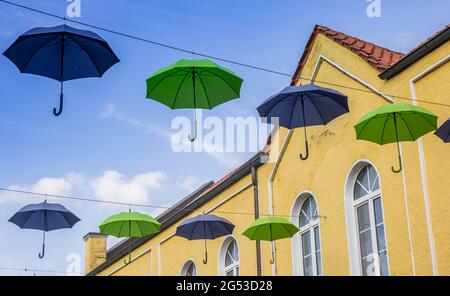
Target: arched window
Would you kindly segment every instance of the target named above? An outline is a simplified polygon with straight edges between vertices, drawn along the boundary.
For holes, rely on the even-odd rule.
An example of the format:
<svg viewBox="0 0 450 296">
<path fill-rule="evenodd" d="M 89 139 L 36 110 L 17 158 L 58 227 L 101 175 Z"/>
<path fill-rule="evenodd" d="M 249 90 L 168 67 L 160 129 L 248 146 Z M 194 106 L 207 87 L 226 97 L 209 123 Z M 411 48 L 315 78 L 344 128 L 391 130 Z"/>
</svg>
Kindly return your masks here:
<svg viewBox="0 0 450 296">
<path fill-rule="evenodd" d="M 293 258 L 294 274 L 296 275 L 313 276 L 322 275 L 322 265 L 321 248 L 319 222 L 319 210 L 315 199 L 310 193 L 306 193 L 300 195 L 295 204 L 292 213 L 293 223 L 299 227 L 300 232 L 293 237 Z"/>
<path fill-rule="evenodd" d="M 363 165 L 359 165 L 354 172 L 353 183 L 353 189 L 350 196 L 346 196 L 347 199 L 352 198 L 347 205 L 348 217 L 353 217 L 350 221 L 351 232 L 355 237 L 351 240 L 356 247 L 354 250 L 358 256 L 357 260 L 353 259 L 353 270 L 360 275 L 389 275 L 388 257 L 386 240 L 385 235 L 384 219 L 379 176 L 376 170 L 372 165 L 366 163 Z"/>
<path fill-rule="evenodd" d="M 239 276 L 239 249 L 238 245 L 236 241 L 233 237 L 228 237 L 224 242 L 220 251 L 219 258 L 219 274 L 227 276 Z"/>
<path fill-rule="evenodd" d="M 197 270 L 195 264 L 192 260 L 188 260 L 184 265 L 181 271 L 181 276 L 197 276 Z"/>
</svg>

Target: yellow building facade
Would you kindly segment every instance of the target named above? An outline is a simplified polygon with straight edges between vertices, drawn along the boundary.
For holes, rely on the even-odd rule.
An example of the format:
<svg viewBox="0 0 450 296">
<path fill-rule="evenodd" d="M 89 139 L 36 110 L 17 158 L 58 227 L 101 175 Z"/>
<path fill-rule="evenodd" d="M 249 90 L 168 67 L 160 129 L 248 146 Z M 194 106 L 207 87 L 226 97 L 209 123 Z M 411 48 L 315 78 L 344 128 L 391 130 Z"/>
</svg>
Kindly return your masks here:
<svg viewBox="0 0 450 296">
<path fill-rule="evenodd" d="M 158 217 L 163 226 L 161 232 L 151 237 L 127 241 L 107 250 L 104 236 L 94 233 L 85 235 L 86 247 L 85 267 L 88 275 L 110 276 L 137 275 L 149 276 L 194 274 L 200 275 L 363 275 L 372 273 L 387 275 L 450 275 L 450 146 L 431 133 L 416 142 L 401 143 L 404 170 L 399 174 L 394 174 L 390 167 L 397 164 L 396 145 L 381 145 L 357 140 L 353 126 L 365 114 L 385 103 L 406 102 L 419 105 L 437 114 L 439 126 L 450 117 L 450 60 L 449 25 L 406 55 L 392 51 L 324 27 L 316 26 L 306 47 L 293 80 L 293 85 L 312 83 L 337 90 L 348 96 L 350 112 L 323 126 L 309 127 L 310 158 L 304 162 L 298 157 L 304 150 L 303 130 L 275 129 L 266 149 L 214 184 L 207 184 Z M 208 241 L 209 261 L 203 265 L 204 241 L 188 241 L 174 235 L 179 222 L 203 212 L 216 214 L 236 224 L 233 236 Z M 261 216 L 270 215 L 285 216 L 302 230 L 292 238 L 271 243 L 251 241 L 240 234 L 255 220 L 258 209 Z M 130 242 L 132 246 L 132 263 L 124 264 Z M 275 265 L 270 263 L 272 249 L 276 255 Z"/>
</svg>

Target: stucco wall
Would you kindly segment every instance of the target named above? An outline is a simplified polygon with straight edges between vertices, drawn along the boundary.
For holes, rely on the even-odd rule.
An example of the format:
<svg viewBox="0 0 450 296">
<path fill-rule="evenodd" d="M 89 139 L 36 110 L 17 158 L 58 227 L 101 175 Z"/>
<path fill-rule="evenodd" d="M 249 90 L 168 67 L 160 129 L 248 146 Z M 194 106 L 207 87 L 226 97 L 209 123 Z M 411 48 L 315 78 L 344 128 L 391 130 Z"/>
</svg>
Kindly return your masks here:
<svg viewBox="0 0 450 296">
<path fill-rule="evenodd" d="M 417 275 L 433 274 L 424 198 L 421 166 L 418 145 L 414 142 L 402 144 L 405 166 L 403 174 L 392 174 L 391 165 L 397 166 L 397 153 L 395 145 L 380 146 L 376 144 L 356 140 L 353 125 L 366 113 L 389 101 L 341 71 L 346 70 L 385 94 L 393 94 L 410 98 L 410 79 L 450 53 L 450 44 L 445 44 L 391 80 L 383 81 L 378 78 L 378 72 L 359 57 L 320 34 L 317 39 L 301 76 L 310 78 L 321 54 L 341 66 L 340 70 L 326 61 L 322 62 L 316 72 L 316 84 L 328 87 L 318 81 L 326 81 L 368 91 L 368 92 L 332 87 L 348 95 L 351 112 L 342 116 L 325 126 L 308 128 L 310 147 L 310 158 L 306 161 L 299 160 L 299 153 L 304 152 L 304 138 L 302 129 L 294 131 L 273 182 L 273 200 L 275 215 L 289 215 L 299 193 L 306 191 L 312 192 L 317 201 L 321 216 L 320 223 L 324 275 L 350 275 L 348 232 L 344 199 L 346 180 L 353 165 L 359 161 L 366 160 L 373 164 L 380 174 L 390 270 L 391 275 L 413 275 L 413 261 Z M 218 253 L 223 239 L 208 242 L 209 261 L 207 265 L 202 264 L 203 254 L 203 242 L 192 242 L 173 236 L 177 225 L 173 225 L 133 252 L 133 258 L 147 250 L 145 254 L 129 265 L 115 272 L 114 275 L 178 275 L 185 261 L 192 258 L 200 275 L 218 275 Z M 423 138 L 426 164 L 426 179 L 437 258 L 440 274 L 450 275 L 450 205 L 448 192 L 450 164 L 450 146 L 444 144 L 431 133 Z M 236 224 L 234 235 L 240 248 L 241 275 L 256 275 L 255 243 L 242 236 L 242 232 L 253 220 L 253 189 L 250 185 L 252 179 L 248 175 L 203 206 L 193 216 L 210 209 L 243 188 L 242 192 L 213 211 Z M 450 67 L 447 63 L 416 83 L 417 98 L 450 104 L 450 87 L 448 83 Z M 276 242 L 278 275 L 292 275 L 292 245 L 290 239 Z M 274 164 L 264 164 L 258 170 L 258 176 L 261 214 L 269 214 L 268 182 Z M 269 243 L 262 242 L 263 268 L 264 275 L 272 275 L 272 267 L 269 262 L 271 250 Z M 450 115 L 448 107 L 418 103 L 440 116 L 439 124 L 443 123 Z M 121 259 L 100 274 L 108 275 L 124 264 Z M 282 128 L 276 135 L 282 145 L 288 131 Z M 243 212 L 251 215 L 235 215 L 220 212 Z M 411 236 L 408 231 L 407 210 L 409 214 Z"/>
</svg>

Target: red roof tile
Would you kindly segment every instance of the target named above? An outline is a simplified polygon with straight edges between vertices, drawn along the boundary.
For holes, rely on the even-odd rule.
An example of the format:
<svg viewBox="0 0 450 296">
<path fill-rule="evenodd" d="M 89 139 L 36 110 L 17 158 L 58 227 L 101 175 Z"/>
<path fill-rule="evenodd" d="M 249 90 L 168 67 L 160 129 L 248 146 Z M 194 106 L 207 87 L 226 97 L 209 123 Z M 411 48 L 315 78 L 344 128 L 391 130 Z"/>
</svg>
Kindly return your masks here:
<svg viewBox="0 0 450 296">
<path fill-rule="evenodd" d="M 389 68 L 403 58 L 405 54 L 388 49 L 346 34 L 328 28 L 323 26 L 316 25 L 306 46 L 302 57 L 292 80 L 292 85 L 295 85 L 310 53 L 315 40 L 319 34 L 322 34 L 342 46 L 343 46 L 358 55 L 371 65 L 381 72 Z"/>
</svg>

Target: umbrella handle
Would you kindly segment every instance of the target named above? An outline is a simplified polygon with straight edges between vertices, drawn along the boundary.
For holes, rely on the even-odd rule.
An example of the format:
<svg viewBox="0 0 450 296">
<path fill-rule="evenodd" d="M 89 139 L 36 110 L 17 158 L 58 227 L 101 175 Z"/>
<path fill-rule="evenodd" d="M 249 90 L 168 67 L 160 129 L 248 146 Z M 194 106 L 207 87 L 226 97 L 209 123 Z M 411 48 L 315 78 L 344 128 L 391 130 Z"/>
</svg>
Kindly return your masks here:
<svg viewBox="0 0 450 296">
<path fill-rule="evenodd" d="M 403 168 L 402 165 L 402 160 L 400 155 L 399 157 L 399 169 L 395 169 L 392 165 L 391 170 L 395 173 L 399 173 L 401 172 Z"/>
<path fill-rule="evenodd" d="M 40 253 L 38 254 L 40 259 L 43 259 L 45 255 L 45 230 L 43 233 L 43 240 L 42 249 L 42 253 Z"/>
<path fill-rule="evenodd" d="M 203 264 L 204 264 L 206 265 L 208 261 L 208 256 L 207 247 L 206 238 L 205 240 L 205 258 L 203 260 Z"/>
<path fill-rule="evenodd" d="M 127 265 L 130 263 L 131 263 L 132 259 L 131 261 L 131 253 L 129 253 L 128 256 L 128 260 L 126 259 L 124 259 L 124 264 Z"/>
<path fill-rule="evenodd" d="M 61 81 L 61 85 L 60 102 L 59 110 L 58 112 L 56 108 L 53 108 L 53 113 L 55 117 L 56 117 L 60 116 L 63 110 L 63 102 L 64 98 L 63 89 L 63 84 Z"/>
<path fill-rule="evenodd" d="M 196 112 L 194 109 L 194 124 L 193 128 L 192 133 L 193 134 L 189 135 L 189 140 L 190 142 L 194 142 L 197 138 L 197 125 Z"/>
<path fill-rule="evenodd" d="M 270 261 L 270 263 L 272 266 L 275 262 L 274 250 L 273 252 L 272 250 L 272 257 Z"/>
<path fill-rule="evenodd" d="M 309 148 L 308 141 L 305 141 L 306 154 L 304 157 L 302 152 L 300 155 L 300 159 L 303 160 L 307 160 L 309 157 Z"/>
</svg>

